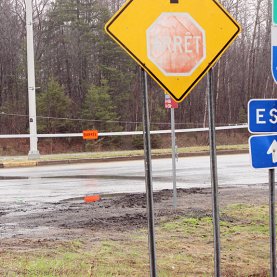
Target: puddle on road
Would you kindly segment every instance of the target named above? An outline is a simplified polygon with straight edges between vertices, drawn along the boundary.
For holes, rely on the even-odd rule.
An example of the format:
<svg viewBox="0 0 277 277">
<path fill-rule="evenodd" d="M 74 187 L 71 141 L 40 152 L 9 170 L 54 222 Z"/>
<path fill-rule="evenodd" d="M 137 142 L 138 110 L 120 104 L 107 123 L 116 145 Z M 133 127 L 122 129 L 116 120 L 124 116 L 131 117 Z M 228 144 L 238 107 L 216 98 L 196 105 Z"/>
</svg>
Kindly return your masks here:
<svg viewBox="0 0 277 277">
<path fill-rule="evenodd" d="M 73 178 L 80 179 L 92 179 L 90 178 L 97 179 L 123 179 L 138 180 L 142 180 L 146 177 L 142 176 L 129 176 L 111 175 L 67 175 L 65 176 L 44 176 L 40 178 L 45 179 L 55 178 L 60 179 L 69 179 Z"/>
<path fill-rule="evenodd" d="M 29 179 L 29 177 L 25 176 L 0 176 L 0 180 L 10 180 L 25 179 Z"/>
<path fill-rule="evenodd" d="M 64 176 L 37 176 L 33 177 L 25 176 L 0 176 L 0 180 L 19 180 L 23 179 L 28 180 L 49 179 L 97 179 L 118 180 L 141 180 L 141 181 L 145 180 L 145 176 L 132 176 L 112 175 L 68 175 Z M 167 176 L 157 177 L 153 176 L 152 179 L 158 181 L 163 182 L 167 182 L 172 180 L 172 176 Z"/>
<path fill-rule="evenodd" d="M 41 226 L 33 227 L 35 226 L 25 227 L 25 228 L 21 226 L 19 228 L 17 223 L 7 223 L 4 225 L 0 224 L 0 227 L 1 239 L 18 238 L 24 237 L 25 238 L 33 239 L 36 237 L 38 237 L 43 234 L 49 234 L 50 236 L 51 231 L 54 232 L 52 233 L 57 232 L 58 228 L 51 227 L 47 226 Z"/>
</svg>

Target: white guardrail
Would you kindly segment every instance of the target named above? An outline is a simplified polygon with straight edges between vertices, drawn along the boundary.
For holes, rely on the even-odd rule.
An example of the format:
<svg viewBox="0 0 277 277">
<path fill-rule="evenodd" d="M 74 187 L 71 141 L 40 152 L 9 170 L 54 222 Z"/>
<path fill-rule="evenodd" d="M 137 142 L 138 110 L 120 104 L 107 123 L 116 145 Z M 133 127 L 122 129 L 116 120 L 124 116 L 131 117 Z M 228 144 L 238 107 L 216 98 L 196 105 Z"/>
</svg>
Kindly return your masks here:
<svg viewBox="0 0 277 277">
<path fill-rule="evenodd" d="M 81 137 L 84 135 L 81 133 L 64 133 L 62 134 L 37 134 L 38 139 L 39 138 L 48 138 L 77 137 Z M 99 133 L 98 135 L 99 137 L 114 136 L 120 136 L 137 135 L 141 135 L 144 133 L 141 131 L 132 131 L 130 132 L 115 132 Z M 207 127 L 205 128 L 199 128 L 181 129 L 177 129 L 176 128 L 175 133 L 179 133 L 200 132 L 207 131 L 210 129 Z M 216 127 L 216 130 L 222 130 L 239 129 L 243 129 L 248 128 L 248 124 L 241 124 L 243 125 L 223 126 Z M 0 135 L 0 139 L 7 138 L 30 138 L 30 134 L 8 134 L 4 135 Z M 150 131 L 150 134 L 167 134 L 171 133 L 171 130 L 156 130 L 154 131 Z"/>
</svg>

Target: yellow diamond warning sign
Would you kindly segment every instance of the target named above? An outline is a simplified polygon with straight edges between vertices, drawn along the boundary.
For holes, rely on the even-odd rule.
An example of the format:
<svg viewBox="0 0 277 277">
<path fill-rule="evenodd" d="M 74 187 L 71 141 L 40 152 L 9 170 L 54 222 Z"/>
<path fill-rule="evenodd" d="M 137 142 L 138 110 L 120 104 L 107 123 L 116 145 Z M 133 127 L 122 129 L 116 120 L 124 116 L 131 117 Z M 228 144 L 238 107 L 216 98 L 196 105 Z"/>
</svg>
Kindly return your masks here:
<svg viewBox="0 0 277 277">
<path fill-rule="evenodd" d="M 105 27 L 108 34 L 135 60 L 147 71 L 150 76 L 178 102 L 181 102 L 214 64 L 233 41 L 239 33 L 240 29 L 239 25 L 217 1 L 211 0 L 181 0 L 177 1 L 163 0 L 128 0 L 122 7 L 110 20 Z"/>
</svg>

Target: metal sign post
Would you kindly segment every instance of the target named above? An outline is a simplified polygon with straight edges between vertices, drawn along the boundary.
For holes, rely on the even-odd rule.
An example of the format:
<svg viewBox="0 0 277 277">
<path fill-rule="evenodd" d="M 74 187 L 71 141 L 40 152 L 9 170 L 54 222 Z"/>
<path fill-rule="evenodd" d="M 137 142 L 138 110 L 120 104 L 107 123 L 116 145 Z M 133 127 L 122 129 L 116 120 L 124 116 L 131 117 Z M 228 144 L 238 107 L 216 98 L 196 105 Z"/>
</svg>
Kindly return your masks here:
<svg viewBox="0 0 277 277">
<path fill-rule="evenodd" d="M 156 268 L 155 242 L 154 225 L 154 217 L 153 196 L 152 175 L 151 152 L 150 129 L 149 111 L 148 104 L 148 95 L 147 78 L 147 74 L 142 68 L 142 75 L 143 97 L 143 129 L 144 143 L 144 147 L 145 159 L 144 157 L 145 165 L 146 191 L 147 204 L 148 224 L 148 242 L 149 246 L 150 266 L 150 277 L 157 277 Z"/>
<path fill-rule="evenodd" d="M 269 204 L 270 208 L 270 250 L 271 270 L 271 276 L 276 276 L 276 240 L 275 217 L 275 169 L 269 169 L 269 180 L 270 200 Z M 271 47 L 272 55 L 271 53 L 272 65 L 272 73 L 274 81 L 277 83 L 277 0 L 272 0 L 272 24 L 271 33 L 272 31 L 271 38 Z M 274 153 L 270 153 L 275 156 L 276 149 L 274 149 Z"/>
<path fill-rule="evenodd" d="M 175 126 L 175 114 L 174 109 L 177 108 L 178 108 L 178 103 L 174 101 L 172 97 L 165 92 L 165 108 L 171 110 L 171 132 L 172 152 L 172 170 L 173 190 L 173 206 L 175 210 L 177 207 L 177 197 L 176 178 L 176 167 L 177 149 L 176 145 Z"/>
<path fill-rule="evenodd" d="M 176 146 L 175 127 L 175 117 L 174 108 L 171 108 L 171 129 L 172 147 L 172 169 L 173 187 L 173 206 L 175 210 L 177 207 L 177 197 L 176 178 Z"/>
<path fill-rule="evenodd" d="M 217 164 L 216 150 L 215 131 L 215 113 L 213 93 L 212 74 L 212 68 L 208 73 L 208 101 L 209 123 L 209 130 L 210 152 L 210 166 L 211 174 L 212 194 L 213 216 L 214 243 L 214 274 L 216 277 L 220 277 L 220 233 L 219 220 L 220 222 L 219 216 L 218 193 L 218 187 Z"/>
<path fill-rule="evenodd" d="M 276 237 L 275 218 L 275 170 L 273 169 L 269 169 L 269 191 L 270 193 L 269 198 L 269 202 L 270 222 L 270 255 L 271 273 L 271 277 L 275 277 L 276 275 Z"/>
</svg>

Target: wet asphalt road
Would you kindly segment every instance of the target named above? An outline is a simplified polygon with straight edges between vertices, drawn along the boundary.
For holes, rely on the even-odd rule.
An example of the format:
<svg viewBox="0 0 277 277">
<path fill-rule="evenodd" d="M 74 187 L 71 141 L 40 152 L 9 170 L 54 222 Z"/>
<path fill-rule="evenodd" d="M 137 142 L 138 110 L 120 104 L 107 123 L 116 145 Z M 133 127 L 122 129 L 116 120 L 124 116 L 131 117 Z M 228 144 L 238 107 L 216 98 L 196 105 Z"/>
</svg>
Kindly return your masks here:
<svg viewBox="0 0 277 277">
<path fill-rule="evenodd" d="M 0 169 L 0 202 L 22 201 L 43 202 L 54 202 L 66 199 L 101 193 L 145 192 L 144 168 L 144 164 L 143 160 L 133 161 L 111 162 L 99 163 L 79 164 L 46 166 L 26 168 L 9 168 Z M 218 174 L 220 186 L 245 185 L 263 184 L 268 182 L 267 170 L 253 170 L 250 165 L 249 155 L 245 154 L 239 155 L 226 155 L 218 156 Z M 180 158 L 177 164 L 177 187 L 181 188 L 202 187 L 210 187 L 210 179 L 209 156 Z M 172 163 L 171 159 L 156 159 L 152 161 L 153 173 L 153 184 L 154 190 L 168 189 L 172 189 L 172 173 L 171 169 Z"/>
</svg>

